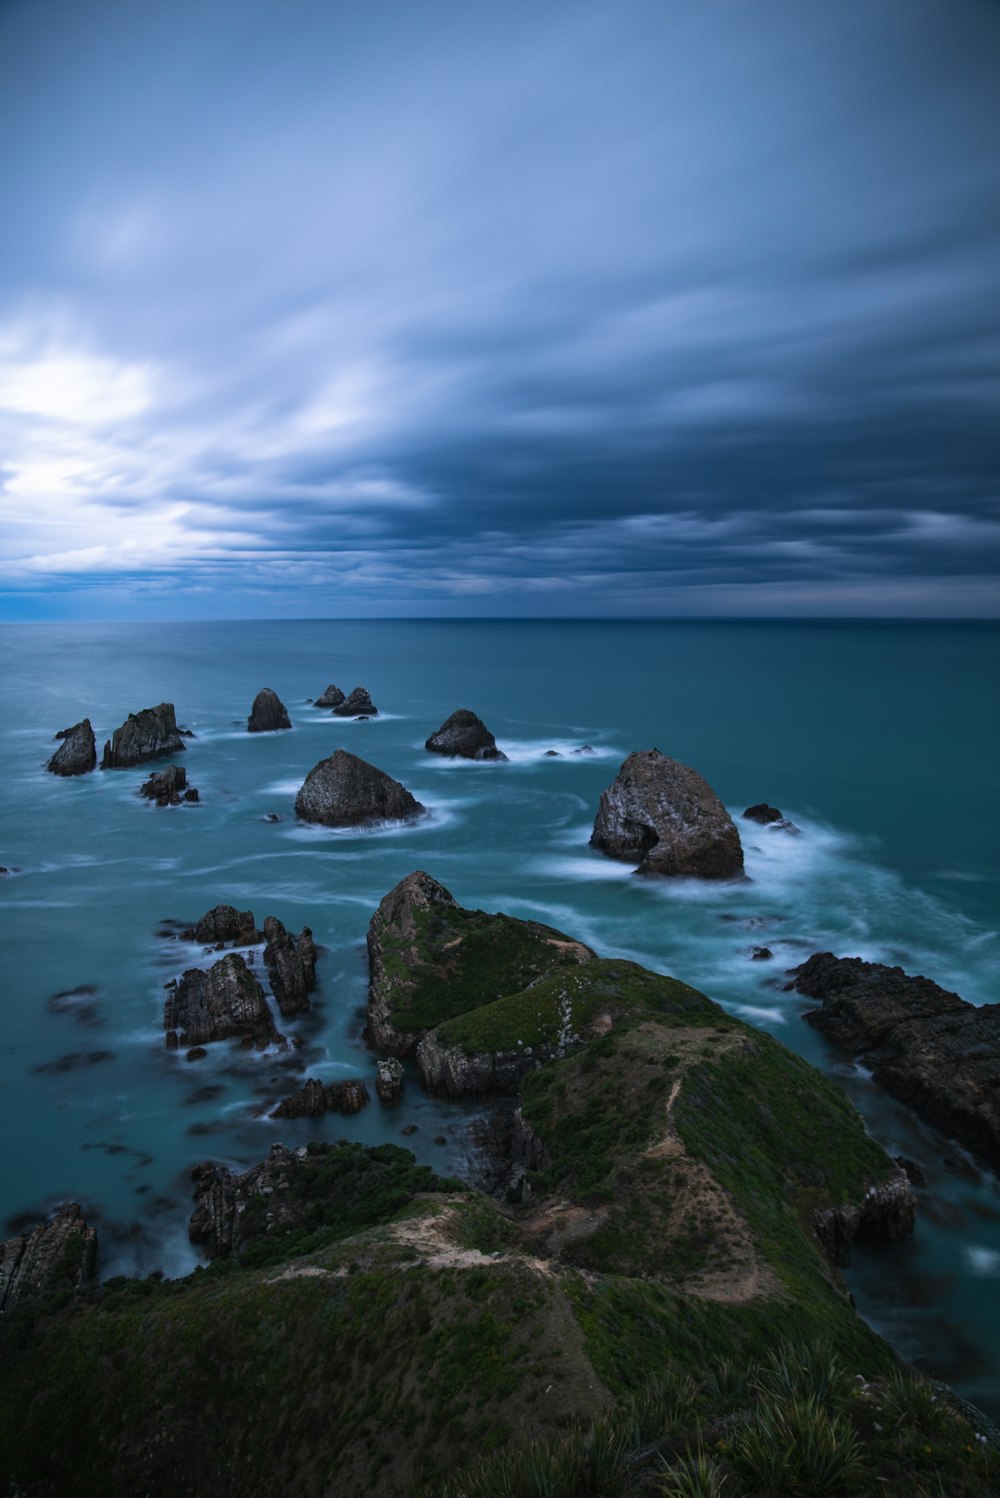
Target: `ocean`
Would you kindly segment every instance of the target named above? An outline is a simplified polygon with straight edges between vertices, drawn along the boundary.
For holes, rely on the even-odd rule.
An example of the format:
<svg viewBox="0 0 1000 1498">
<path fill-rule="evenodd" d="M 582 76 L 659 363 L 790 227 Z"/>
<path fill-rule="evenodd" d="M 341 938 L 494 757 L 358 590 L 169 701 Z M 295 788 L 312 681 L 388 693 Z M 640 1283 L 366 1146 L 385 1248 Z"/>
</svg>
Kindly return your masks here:
<svg viewBox="0 0 1000 1498">
<path fill-rule="evenodd" d="M 899 964 L 977 1002 L 996 1002 L 1000 853 L 996 758 L 1000 735 L 1000 625 L 971 623 L 446 621 L 5 624 L 0 627 L 3 772 L 0 790 L 0 908 L 3 931 L 0 1224 L 17 1230 L 62 1199 L 78 1200 L 100 1231 L 102 1275 L 187 1272 L 198 1260 L 186 1237 L 191 1167 L 205 1157 L 248 1166 L 277 1138 L 294 1145 L 315 1138 L 402 1142 L 445 1174 L 469 1169 L 471 1106 L 428 1100 L 411 1077 L 401 1109 L 274 1124 L 262 1114 L 307 1076 L 373 1078 L 374 1066 L 360 1039 L 366 990 L 365 931 L 379 899 L 410 870 L 425 868 L 466 905 L 546 920 L 610 955 L 624 955 L 689 982 L 836 1077 L 887 1149 L 919 1161 L 927 1176 L 915 1238 L 892 1250 L 858 1250 L 847 1276 L 861 1313 L 909 1359 L 1000 1416 L 1000 1188 L 954 1145 L 915 1120 L 802 1021 L 810 1002 L 785 990 L 787 970 L 818 949 Z M 185 967 L 211 960 L 173 933 L 220 901 L 312 929 L 321 948 L 315 1014 L 291 1025 L 303 1044 L 284 1059 L 215 1047 L 198 1063 L 163 1048 L 163 986 Z M 599 796 L 628 752 L 652 746 L 700 770 L 735 815 L 760 800 L 777 805 L 801 830 L 795 838 L 739 821 L 749 882 L 729 885 L 646 881 L 587 847 Z M 45 773 L 55 731 L 90 716 L 100 747 L 127 714 L 167 700 L 193 734 L 183 761 L 201 804 L 160 810 L 135 795 L 147 769 L 61 779 Z M 350 834 L 296 824 L 293 798 L 308 770 L 342 746 L 398 777 L 431 812 L 420 824 Z M 445 761 L 424 752 L 423 740 L 458 706 L 479 712 L 510 759 L 506 766 Z M 307 704 L 330 684 L 368 687 L 380 717 L 348 722 Z M 252 700 L 267 685 L 288 705 L 294 731 L 257 736 L 244 731 Z"/>
</svg>

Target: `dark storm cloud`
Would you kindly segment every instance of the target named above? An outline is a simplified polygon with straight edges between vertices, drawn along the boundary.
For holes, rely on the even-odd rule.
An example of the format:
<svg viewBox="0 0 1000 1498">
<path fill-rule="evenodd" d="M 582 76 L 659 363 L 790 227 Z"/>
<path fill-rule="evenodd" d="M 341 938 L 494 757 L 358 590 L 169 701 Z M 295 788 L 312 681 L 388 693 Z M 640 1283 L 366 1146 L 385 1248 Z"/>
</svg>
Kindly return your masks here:
<svg viewBox="0 0 1000 1498">
<path fill-rule="evenodd" d="M 1000 367 L 999 12 L 978 0 L 884 0 L 862 7 L 813 7 L 777 0 L 749 9 L 730 0 L 508 6 L 227 3 L 214 6 L 36 1 L 0 11 L 0 130 L 18 146 L 0 161 L 0 197 L 16 230 L 0 238 L 0 419 L 9 609 L 48 594 L 54 611 L 153 613 L 164 596 L 186 612 L 996 613 Z"/>
</svg>

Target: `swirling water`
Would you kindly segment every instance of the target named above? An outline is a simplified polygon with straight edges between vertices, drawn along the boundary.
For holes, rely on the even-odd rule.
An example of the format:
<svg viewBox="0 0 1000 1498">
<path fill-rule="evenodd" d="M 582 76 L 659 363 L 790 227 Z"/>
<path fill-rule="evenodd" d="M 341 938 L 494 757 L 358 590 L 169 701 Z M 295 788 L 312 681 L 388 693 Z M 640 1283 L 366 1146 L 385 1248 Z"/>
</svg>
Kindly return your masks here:
<svg viewBox="0 0 1000 1498">
<path fill-rule="evenodd" d="M 903 1353 L 1000 1413 L 1000 1190 L 953 1145 L 915 1121 L 802 1022 L 807 1002 L 784 990 L 785 970 L 817 949 L 866 956 L 924 973 L 976 1003 L 996 1000 L 1000 871 L 995 755 L 1000 736 L 996 625 L 522 621 L 314 621 L 145 625 L 38 624 L 1 626 L 3 698 L 0 846 L 3 953 L 0 1223 L 20 1223 L 66 1197 L 81 1201 L 102 1232 L 102 1272 L 183 1272 L 196 1261 L 186 1237 L 190 1166 L 206 1156 L 247 1165 L 278 1136 L 293 1144 L 315 1137 L 397 1141 L 405 1123 L 418 1126 L 406 1143 L 439 1170 L 461 1173 L 468 1160 L 471 1108 L 428 1100 L 411 1079 L 402 1109 L 276 1125 L 260 1115 L 304 1076 L 373 1076 L 360 1036 L 366 983 L 365 930 L 379 898 L 412 868 L 427 868 L 464 904 L 542 918 L 595 945 L 684 978 L 837 1076 L 889 1150 L 920 1160 L 929 1176 L 915 1239 L 890 1253 L 859 1253 L 849 1275 L 861 1310 Z M 197 1064 L 163 1050 L 162 986 L 185 966 L 213 959 L 169 933 L 221 900 L 313 930 L 322 947 L 316 1013 L 294 1029 L 304 1044 L 286 1058 L 214 1048 Z M 587 847 L 598 796 L 630 749 L 655 746 L 701 769 L 735 814 L 760 799 L 777 804 L 802 830 L 797 838 L 740 822 L 750 883 L 731 885 L 644 882 Z M 101 743 L 128 713 L 167 699 L 195 735 L 183 759 L 201 804 L 163 811 L 136 798 L 143 769 L 60 780 L 44 771 L 55 731 L 89 715 Z M 399 777 L 431 811 L 419 825 L 345 834 L 296 824 L 293 795 L 310 767 L 342 745 Z M 502 766 L 442 761 L 422 750 L 424 738 L 459 705 L 480 712 L 511 759 Z M 329 683 L 368 686 L 382 715 L 367 723 L 341 720 L 306 703 Z M 293 731 L 255 737 L 244 730 L 253 695 L 266 684 L 289 706 Z"/>
</svg>

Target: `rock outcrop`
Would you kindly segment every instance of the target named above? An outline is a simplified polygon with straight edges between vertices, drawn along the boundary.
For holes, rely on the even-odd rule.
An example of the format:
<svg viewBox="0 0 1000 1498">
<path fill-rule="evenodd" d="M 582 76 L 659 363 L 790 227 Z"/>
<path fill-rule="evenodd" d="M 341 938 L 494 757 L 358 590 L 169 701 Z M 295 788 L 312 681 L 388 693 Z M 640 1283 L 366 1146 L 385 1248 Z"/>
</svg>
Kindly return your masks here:
<svg viewBox="0 0 1000 1498">
<path fill-rule="evenodd" d="M 639 873 L 711 879 L 733 879 L 743 874 L 743 854 L 738 831 L 720 799 L 697 771 L 654 750 L 634 752 L 623 763 L 613 784 L 602 794 L 590 844 L 612 857 L 637 863 Z"/>
<path fill-rule="evenodd" d="M 256 927 L 252 911 L 238 911 L 230 905 L 219 904 L 203 916 L 194 927 L 181 932 L 181 939 L 211 945 L 230 943 L 235 946 L 248 946 L 258 944 L 264 940 L 264 936 Z"/>
<path fill-rule="evenodd" d="M 105 744 L 101 766 L 102 770 L 130 768 L 149 761 L 186 750 L 186 745 L 177 728 L 174 705 L 162 702 L 159 706 L 142 710 L 137 714 L 130 714 L 124 724 L 113 732 L 112 739 Z"/>
<path fill-rule="evenodd" d="M 292 937 L 278 918 L 269 915 L 264 921 L 264 931 L 267 943 L 263 957 L 268 968 L 273 993 L 283 1016 L 291 1017 L 310 1010 L 309 994 L 315 986 L 315 970 L 317 951 L 310 929 L 305 926 L 297 938 Z"/>
<path fill-rule="evenodd" d="M 79 723 L 57 733 L 54 737 L 62 742 L 49 761 L 47 767 L 50 773 L 62 776 L 74 776 L 94 771 L 97 762 L 95 738 L 90 720 L 86 718 Z"/>
<path fill-rule="evenodd" d="M 396 1057 L 380 1058 L 377 1064 L 376 1093 L 383 1106 L 393 1107 L 398 1105 L 402 1098 L 404 1077 L 402 1064 Z"/>
<path fill-rule="evenodd" d="M 358 1112 L 367 1105 L 370 1100 L 368 1091 L 363 1081 L 357 1078 L 327 1085 L 317 1079 L 307 1079 L 302 1087 L 279 1103 L 268 1115 L 272 1118 L 318 1117 L 328 1112 L 337 1112 L 350 1115 Z"/>
<path fill-rule="evenodd" d="M 58 1209 L 53 1217 L 22 1234 L 0 1242 L 0 1313 L 9 1312 L 17 1303 L 36 1298 L 49 1291 L 78 1288 L 94 1277 L 97 1251 L 97 1233 L 82 1219 L 79 1204 L 66 1204 Z"/>
<path fill-rule="evenodd" d="M 364 716 L 369 717 L 378 715 L 378 710 L 372 703 L 368 690 L 363 687 L 355 687 L 349 695 L 332 709 L 337 716 L 348 717 Z"/>
<path fill-rule="evenodd" d="M 271 1045 L 285 1046 L 285 1038 L 277 1031 L 262 987 L 239 954 L 229 953 L 207 971 L 194 968 L 185 971 L 174 989 L 169 990 L 164 1009 L 164 1028 L 169 1049 L 196 1047 L 215 1041 L 236 1038 L 245 1045 L 261 1049 Z"/>
<path fill-rule="evenodd" d="M 314 705 L 320 708 L 335 709 L 346 701 L 345 692 L 331 683 L 320 696 L 315 699 Z"/>
<path fill-rule="evenodd" d="M 140 788 L 139 795 L 145 798 L 155 800 L 157 807 L 175 806 L 180 805 L 182 801 L 189 803 L 198 803 L 199 797 L 197 789 L 188 786 L 185 767 L 171 765 L 162 770 L 154 772 Z"/>
<path fill-rule="evenodd" d="M 916 1199 L 905 1171 L 900 1168 L 885 1179 L 872 1185 L 860 1201 L 828 1206 L 814 1211 L 811 1216 L 812 1226 L 829 1259 L 836 1265 L 843 1266 L 850 1262 L 850 1248 L 855 1239 L 871 1239 L 891 1244 L 898 1243 L 914 1231 L 916 1220 Z"/>
<path fill-rule="evenodd" d="M 425 814 L 426 809 L 398 782 L 381 770 L 342 749 L 338 749 L 333 755 L 317 764 L 310 772 L 298 793 L 295 803 L 296 814 L 303 820 L 333 827 L 364 826 L 383 821 L 411 821 Z"/>
<path fill-rule="evenodd" d="M 247 723 L 247 731 L 251 733 L 260 733 L 291 729 L 291 723 L 286 708 L 272 689 L 266 688 L 260 691 L 255 698 Z"/>
<path fill-rule="evenodd" d="M 823 1007 L 804 1016 L 818 1031 L 872 1068 L 874 1080 L 938 1129 L 957 1140 L 994 1170 L 1000 1170 L 1000 1004 L 975 1006 L 923 976 L 910 976 L 897 967 L 817 952 L 794 971 L 790 987 L 821 1002 Z"/>
<path fill-rule="evenodd" d="M 507 756 L 497 748 L 494 736 L 475 713 L 467 709 L 458 709 L 425 741 L 425 750 L 445 756 L 465 758 L 480 761 L 507 762 Z"/>
</svg>

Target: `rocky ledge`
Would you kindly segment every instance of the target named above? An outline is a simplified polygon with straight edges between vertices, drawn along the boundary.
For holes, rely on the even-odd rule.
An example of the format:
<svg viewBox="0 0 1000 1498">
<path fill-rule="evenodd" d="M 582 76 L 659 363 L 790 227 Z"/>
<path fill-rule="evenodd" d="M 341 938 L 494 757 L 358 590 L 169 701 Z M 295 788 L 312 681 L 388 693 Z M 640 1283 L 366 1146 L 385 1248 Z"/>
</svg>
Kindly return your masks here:
<svg viewBox="0 0 1000 1498">
<path fill-rule="evenodd" d="M 177 728 L 174 704 L 162 703 L 160 705 L 142 710 L 137 714 L 130 714 L 124 724 L 113 732 L 112 739 L 105 744 L 101 766 L 102 770 L 129 768 L 167 755 L 185 751 L 186 745 Z"/>
<path fill-rule="evenodd" d="M 350 694 L 333 707 L 333 711 L 337 716 L 348 717 L 370 717 L 378 715 L 378 710 L 373 704 L 367 688 L 357 687 L 352 690 Z"/>
<path fill-rule="evenodd" d="M 336 827 L 366 826 L 383 821 L 411 821 L 425 814 L 426 810 L 400 783 L 376 767 L 341 748 L 313 767 L 297 794 L 295 805 L 296 814 L 305 821 Z"/>
<path fill-rule="evenodd" d="M 90 720 L 86 718 L 79 723 L 58 732 L 54 737 L 63 742 L 49 760 L 47 768 L 51 773 L 62 776 L 73 776 L 91 772 L 95 769 L 97 760 L 95 738 Z"/>
<path fill-rule="evenodd" d="M 198 803 L 199 794 L 196 788 L 188 786 L 186 771 L 182 766 L 171 765 L 160 771 L 155 771 L 141 787 L 138 794 L 142 797 L 153 800 L 158 807 L 176 806 L 184 803 Z"/>
<path fill-rule="evenodd" d="M 256 928 L 253 911 L 238 911 L 230 905 L 219 904 L 203 916 L 194 927 L 180 932 L 181 939 L 215 946 L 227 943 L 237 946 L 256 945 L 264 940 L 264 935 Z"/>
<path fill-rule="evenodd" d="M 816 953 L 794 971 L 790 987 L 823 1003 L 805 1016 L 818 1031 L 872 1068 L 875 1081 L 944 1133 L 960 1142 L 993 1170 L 1000 1170 L 1000 1004 L 975 1006 L 923 976 L 909 976 L 899 967 L 867 962 L 857 957 L 839 958 L 830 953 Z"/>
<path fill-rule="evenodd" d="M 168 992 L 164 1008 L 164 1026 L 168 1049 L 201 1047 L 210 1042 L 236 1038 L 245 1046 L 262 1049 L 271 1045 L 286 1046 L 285 1038 L 277 1031 L 262 987 L 239 954 L 230 952 L 207 971 L 196 968 L 188 969 Z"/>
<path fill-rule="evenodd" d="M 63 1289 L 78 1289 L 94 1277 L 97 1251 L 97 1233 L 82 1219 L 79 1204 L 65 1204 L 48 1221 L 34 1226 L 22 1234 L 0 1242 L 0 1313 L 8 1312 L 19 1302 L 35 1298 L 47 1292 Z"/>
<path fill-rule="evenodd" d="M 269 1117 L 288 1119 L 303 1117 L 319 1117 L 328 1112 L 337 1112 L 348 1115 L 361 1111 L 371 1100 L 365 1083 L 359 1079 L 351 1079 L 336 1083 L 326 1084 L 317 1079 L 311 1078 L 306 1080 L 301 1088 L 283 1100 L 270 1112 Z"/>
<path fill-rule="evenodd" d="M 247 721 L 247 731 L 251 733 L 261 733 L 292 729 L 287 710 L 274 691 L 266 687 L 258 693 L 254 700 L 251 712 Z"/>
<path fill-rule="evenodd" d="M 459 757 L 479 761 L 507 762 L 507 756 L 497 748 L 494 736 L 475 713 L 467 709 L 458 709 L 425 742 L 425 750 L 449 757 Z"/>
<path fill-rule="evenodd" d="M 345 693 L 337 686 L 330 684 L 320 696 L 315 699 L 314 704 L 317 708 L 334 709 L 346 701 Z"/>
<path fill-rule="evenodd" d="M 614 858 L 637 863 L 639 873 L 712 879 L 732 879 L 743 875 L 743 853 L 737 828 L 717 795 L 697 771 L 652 749 L 629 754 L 612 785 L 602 794 L 590 844 Z"/>
</svg>

